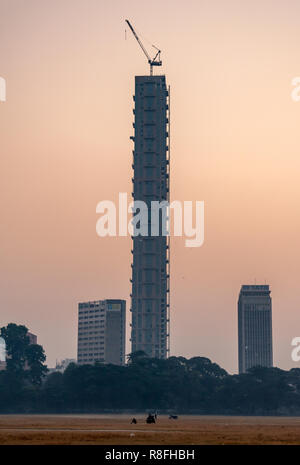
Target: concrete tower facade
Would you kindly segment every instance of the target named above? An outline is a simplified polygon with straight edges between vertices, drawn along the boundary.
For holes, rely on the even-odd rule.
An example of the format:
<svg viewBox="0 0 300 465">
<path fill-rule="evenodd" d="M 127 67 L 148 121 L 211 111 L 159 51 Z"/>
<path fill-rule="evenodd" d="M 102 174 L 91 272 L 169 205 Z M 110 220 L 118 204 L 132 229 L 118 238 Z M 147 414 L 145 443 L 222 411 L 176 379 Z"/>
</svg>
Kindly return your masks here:
<svg viewBox="0 0 300 465">
<path fill-rule="evenodd" d="M 131 310 L 132 314 L 131 333 L 132 352 L 142 350 L 152 357 L 161 358 L 167 358 L 169 349 L 169 237 L 163 234 L 164 224 L 163 215 L 160 215 L 159 236 L 151 236 L 151 229 L 150 225 L 152 201 L 169 201 L 169 90 L 167 89 L 165 76 L 136 76 L 135 81 L 134 136 L 130 138 L 134 140 L 133 163 L 134 174 L 133 183 L 133 201 L 144 201 L 148 207 L 148 236 L 133 235 L 133 248 Z"/>
<path fill-rule="evenodd" d="M 270 290 L 268 285 L 243 285 L 240 291 L 238 303 L 238 346 L 239 368 L 239 373 L 244 373 L 250 368 L 254 366 L 273 367 L 272 334 L 272 304 L 270 294 Z"/>
<path fill-rule="evenodd" d="M 125 361 L 125 325 L 126 301 L 117 299 L 92 301 L 79 303 L 78 308 L 78 339 L 77 358 L 78 364 L 92 364 L 96 362 L 108 363 L 119 365 L 124 365 Z"/>
</svg>

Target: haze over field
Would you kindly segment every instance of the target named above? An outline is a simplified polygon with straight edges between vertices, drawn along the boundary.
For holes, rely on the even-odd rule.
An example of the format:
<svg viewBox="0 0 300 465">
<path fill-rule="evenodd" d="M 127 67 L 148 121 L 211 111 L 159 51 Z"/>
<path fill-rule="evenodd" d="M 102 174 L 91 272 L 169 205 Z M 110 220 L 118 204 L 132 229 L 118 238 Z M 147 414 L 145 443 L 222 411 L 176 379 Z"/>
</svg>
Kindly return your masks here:
<svg viewBox="0 0 300 465">
<path fill-rule="evenodd" d="M 137 414 L 137 425 L 130 425 L 130 414 L 123 415 L 58 415 L 15 415 L 11 416 L 1 415 L 0 420 L 1 429 L 0 434 L 0 444 L 4 445 L 58 445 L 84 445 L 100 444 L 111 445 L 148 445 L 159 444 L 164 445 L 178 444 L 182 445 L 209 444 L 235 445 L 239 444 L 258 445 L 299 444 L 299 418 L 287 417 L 246 417 L 181 415 L 177 421 L 171 420 L 165 415 L 159 415 L 157 423 L 148 425 L 145 422 L 145 415 Z"/>
</svg>

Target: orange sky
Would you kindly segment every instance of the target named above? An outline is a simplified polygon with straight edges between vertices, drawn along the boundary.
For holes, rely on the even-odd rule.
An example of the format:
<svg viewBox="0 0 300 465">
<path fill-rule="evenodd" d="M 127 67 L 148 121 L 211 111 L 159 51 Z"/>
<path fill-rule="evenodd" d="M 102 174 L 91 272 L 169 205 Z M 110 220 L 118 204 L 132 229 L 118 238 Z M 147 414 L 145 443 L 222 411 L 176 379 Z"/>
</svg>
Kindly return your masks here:
<svg viewBox="0 0 300 465">
<path fill-rule="evenodd" d="M 274 364 L 282 368 L 298 367 L 291 359 L 291 339 L 300 335 L 300 229 L 299 136 L 300 104 L 291 100 L 291 79 L 300 75 L 300 1 L 264 0 L 151 1 L 51 0 L 0 0 L 0 73 L 7 81 L 7 102 L 0 104 L 0 180 L 1 184 L 0 275 L 0 326 L 12 322 L 26 324 L 46 349 L 48 366 L 53 366 L 56 358 L 76 357 L 77 329 L 77 305 L 79 301 L 110 298 L 125 298 L 129 310 L 131 243 L 129 238 L 99 238 L 96 234 L 96 204 L 102 200 L 117 200 L 119 192 L 131 192 L 132 136 L 134 75 L 149 73 L 145 57 L 129 31 L 125 40 L 125 18 L 129 18 L 139 32 L 162 49 L 163 70 L 171 87 L 171 200 L 205 200 L 205 244 L 199 249 L 184 247 L 184 239 L 174 237 L 171 248 L 171 354 L 187 356 L 207 356 L 231 372 L 237 371 L 237 299 L 241 284 L 268 283 L 272 289 Z"/>
</svg>

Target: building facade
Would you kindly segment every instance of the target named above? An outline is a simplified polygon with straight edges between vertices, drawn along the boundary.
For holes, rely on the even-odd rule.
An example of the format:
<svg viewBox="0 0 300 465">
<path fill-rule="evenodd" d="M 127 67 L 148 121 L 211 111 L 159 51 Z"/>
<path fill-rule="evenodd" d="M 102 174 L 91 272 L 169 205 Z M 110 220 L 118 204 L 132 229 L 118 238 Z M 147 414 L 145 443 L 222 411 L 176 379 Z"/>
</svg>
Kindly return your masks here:
<svg viewBox="0 0 300 465">
<path fill-rule="evenodd" d="M 240 291 L 238 303 L 238 345 L 239 373 L 244 373 L 250 368 L 255 366 L 272 367 L 273 363 L 272 334 L 272 303 L 270 295 L 270 290 L 268 285 L 243 285 Z"/>
<path fill-rule="evenodd" d="M 165 234 L 166 220 L 161 210 L 160 212 L 157 236 L 151 235 L 151 202 L 155 201 L 160 202 L 169 201 L 169 170 L 170 166 L 169 151 L 169 89 L 167 89 L 165 76 L 135 76 L 134 136 L 130 138 L 134 141 L 133 160 L 133 201 L 144 201 L 148 208 L 148 224 L 146 228 L 148 235 L 137 235 L 137 225 L 134 225 L 133 246 L 131 309 L 132 314 L 131 329 L 131 352 L 142 350 L 150 356 L 158 358 L 167 358 L 169 350 L 169 309 L 170 305 L 169 292 L 169 237 Z"/>
<path fill-rule="evenodd" d="M 1 336 L 0 338 L 0 371 L 6 369 L 6 346 L 5 341 Z"/>
<path fill-rule="evenodd" d="M 95 362 L 109 363 L 119 365 L 125 364 L 125 330 L 126 300 L 118 300 L 110 299 L 108 300 L 103 300 L 79 303 L 78 308 L 78 343 L 77 358 L 78 364 L 91 364 Z"/>
<path fill-rule="evenodd" d="M 28 332 L 27 334 L 29 338 L 29 343 L 32 344 L 37 344 L 37 336 L 32 333 Z"/>
</svg>

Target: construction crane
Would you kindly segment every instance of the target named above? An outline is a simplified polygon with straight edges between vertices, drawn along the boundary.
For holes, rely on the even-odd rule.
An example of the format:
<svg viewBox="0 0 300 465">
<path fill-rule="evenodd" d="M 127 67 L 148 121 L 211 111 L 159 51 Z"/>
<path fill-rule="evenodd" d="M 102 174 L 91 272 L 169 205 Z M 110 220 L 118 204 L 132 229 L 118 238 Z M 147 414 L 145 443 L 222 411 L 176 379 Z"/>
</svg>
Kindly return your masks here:
<svg viewBox="0 0 300 465">
<path fill-rule="evenodd" d="M 130 22 L 126 18 L 126 22 L 131 30 L 138 43 L 146 56 L 149 64 L 150 66 L 150 73 L 151 77 L 153 74 L 153 66 L 161 66 L 162 64 L 160 57 L 161 50 L 160 50 L 155 46 L 153 45 L 151 46 L 157 50 L 156 56 L 152 59 L 151 59 L 148 53 L 135 31 Z"/>
</svg>

